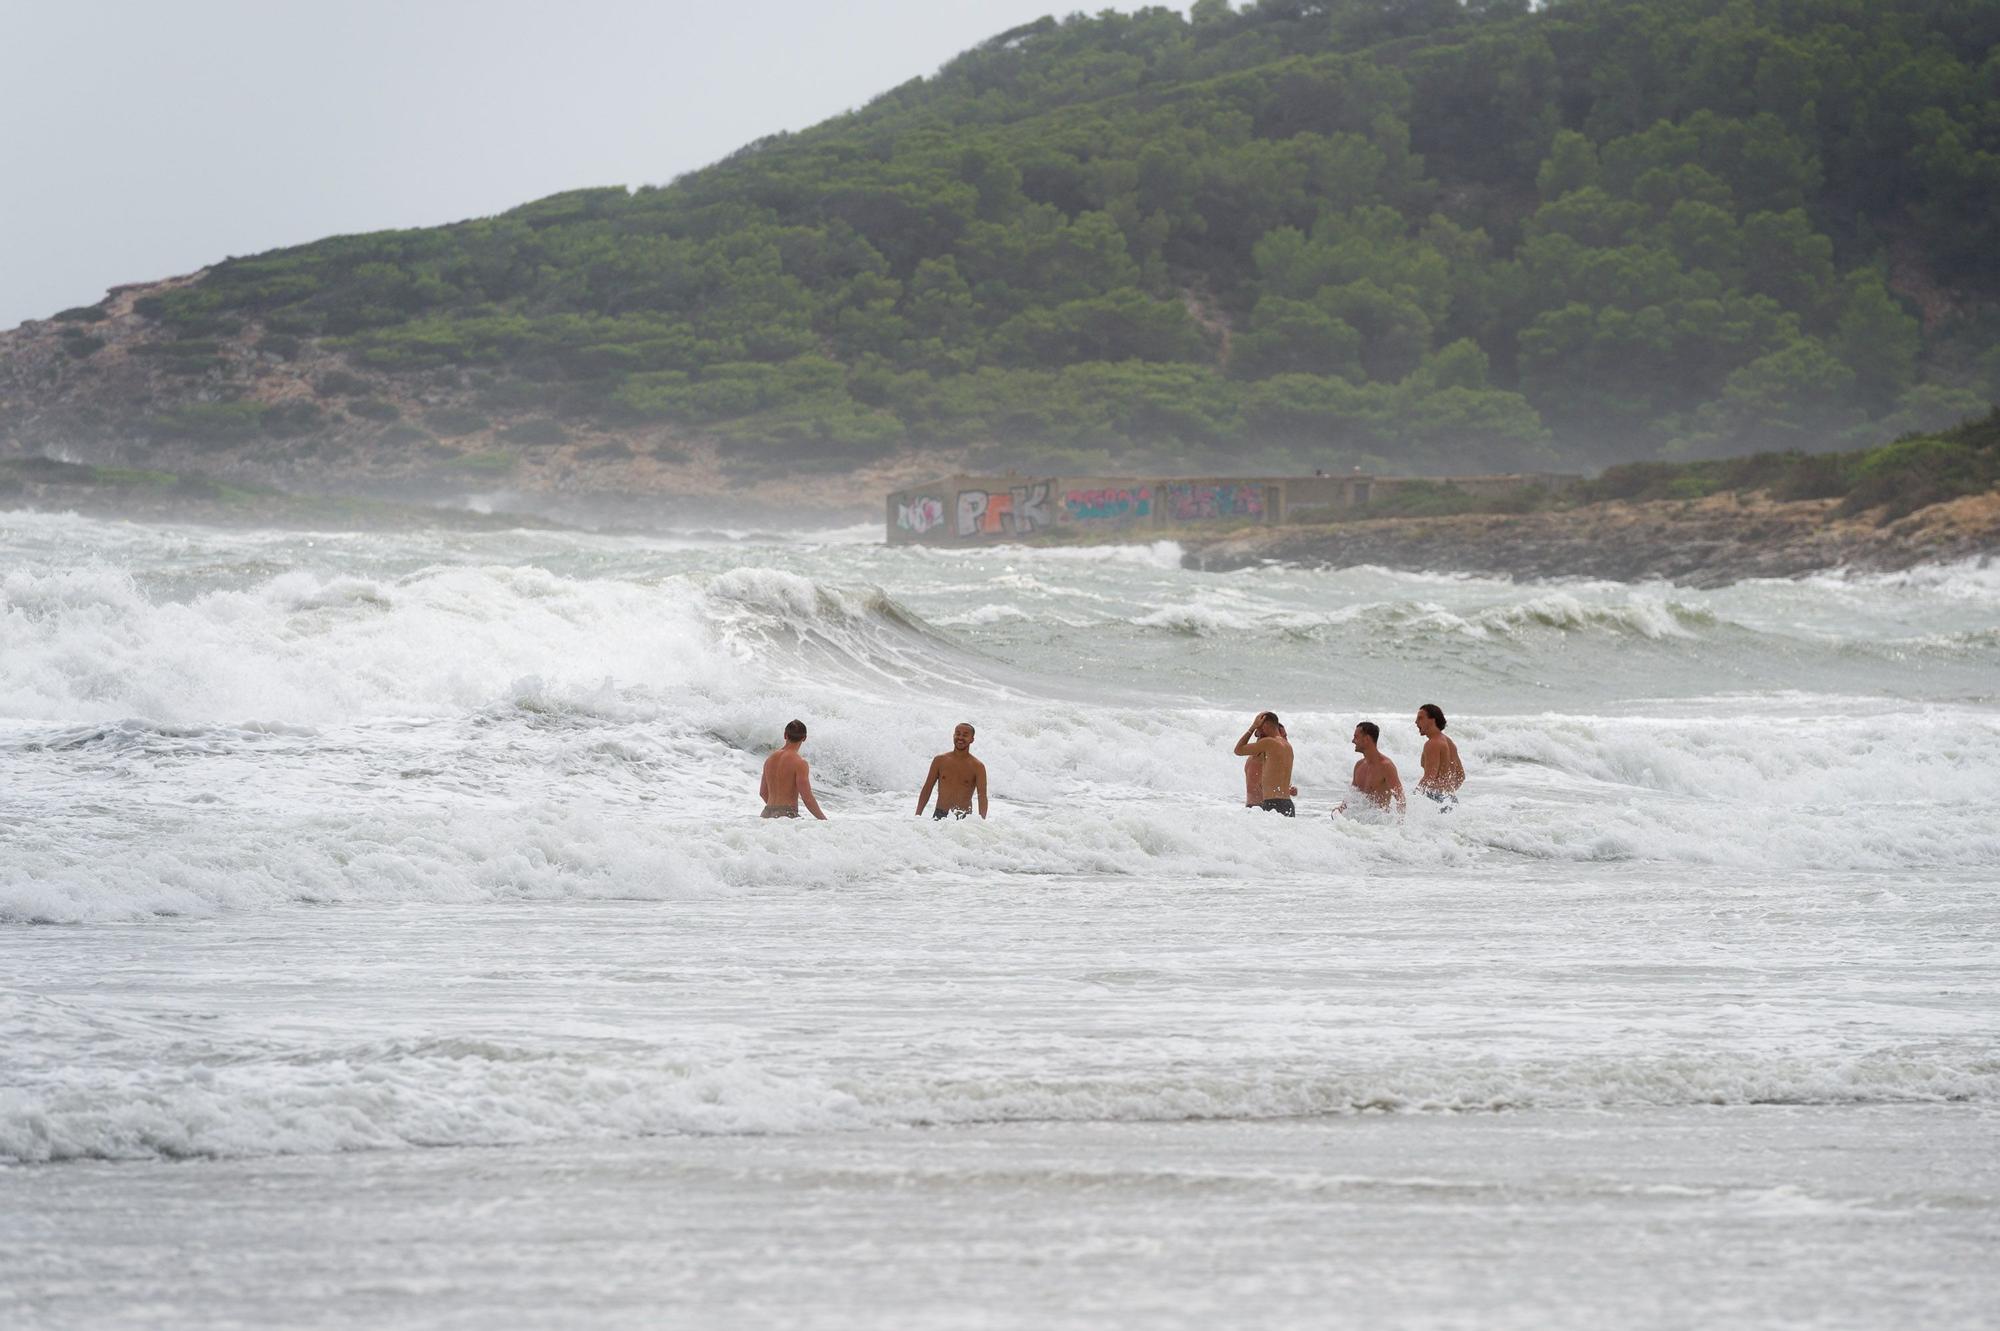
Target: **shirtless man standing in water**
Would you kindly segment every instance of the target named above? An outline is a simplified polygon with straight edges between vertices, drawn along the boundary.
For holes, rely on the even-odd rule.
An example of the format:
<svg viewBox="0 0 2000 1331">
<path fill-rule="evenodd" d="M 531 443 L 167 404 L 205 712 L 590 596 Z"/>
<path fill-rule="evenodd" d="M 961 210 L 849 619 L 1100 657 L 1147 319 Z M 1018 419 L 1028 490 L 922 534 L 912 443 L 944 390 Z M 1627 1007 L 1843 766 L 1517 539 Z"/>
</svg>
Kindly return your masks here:
<svg viewBox="0 0 2000 1331">
<path fill-rule="evenodd" d="M 953 814 L 962 819 L 970 815 L 974 794 L 977 798 L 979 816 L 983 819 L 988 815 L 987 773 L 983 763 L 969 753 L 976 731 L 970 723 L 961 723 L 954 728 L 951 751 L 934 758 L 927 773 L 915 812 L 921 818 L 935 786 L 938 798 L 933 820 L 941 820 Z"/>
<path fill-rule="evenodd" d="M 1263 781 L 1264 758 L 1259 754 L 1254 754 L 1245 759 L 1244 770 L 1246 785 L 1246 807 L 1258 808 L 1265 796 Z M 1288 741 L 1288 733 L 1283 726 L 1279 725 L 1276 732 L 1277 738 Z M 1294 797 L 1298 794 L 1296 786 L 1291 786 L 1284 792 L 1287 797 Z"/>
<path fill-rule="evenodd" d="M 786 725 L 784 732 L 786 742 L 782 748 L 768 757 L 764 765 L 760 785 L 760 798 L 764 800 L 763 818 L 799 818 L 798 804 L 802 802 L 815 819 L 826 820 L 812 792 L 808 764 L 799 751 L 807 735 L 807 726 L 796 718 Z"/>
<path fill-rule="evenodd" d="M 1359 795 L 1375 808 L 1387 810 L 1393 800 L 1400 814 L 1407 812 L 1407 799 L 1394 762 L 1378 750 L 1379 728 L 1374 722 L 1364 721 L 1357 725 L 1353 735 L 1353 747 L 1361 756 L 1353 771 L 1352 784 Z M 1344 813 L 1348 807 L 1345 802 L 1334 809 L 1335 814 Z"/>
<path fill-rule="evenodd" d="M 1416 712 L 1415 726 L 1425 741 L 1421 756 L 1423 774 L 1416 791 L 1440 805 L 1442 811 L 1450 811 L 1457 803 L 1457 792 L 1465 781 L 1465 772 L 1455 744 L 1445 733 L 1447 722 L 1442 710 L 1435 703 L 1425 703 Z"/>
<path fill-rule="evenodd" d="M 1235 755 L 1263 760 L 1258 778 L 1261 788 L 1258 808 L 1290 817 L 1296 816 L 1293 800 L 1292 776 L 1294 756 L 1283 727 L 1274 712 L 1260 712 L 1234 748 Z"/>
</svg>

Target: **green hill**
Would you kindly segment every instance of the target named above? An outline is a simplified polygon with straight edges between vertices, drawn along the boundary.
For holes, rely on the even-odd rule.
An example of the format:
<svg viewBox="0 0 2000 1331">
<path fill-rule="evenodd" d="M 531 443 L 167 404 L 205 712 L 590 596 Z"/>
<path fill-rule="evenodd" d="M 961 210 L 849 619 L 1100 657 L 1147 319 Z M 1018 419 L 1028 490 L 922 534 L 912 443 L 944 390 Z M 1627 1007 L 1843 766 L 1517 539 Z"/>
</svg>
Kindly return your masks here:
<svg viewBox="0 0 2000 1331">
<path fill-rule="evenodd" d="M 455 226 L 344 237 L 217 264 L 199 280 L 140 300 L 149 378 L 98 412 L 99 427 L 143 439 L 212 434 L 282 450 L 345 431 L 401 429 L 415 448 L 516 420 L 515 430 L 662 428 L 715 440 L 746 465 L 846 465 L 939 444 L 1073 471 L 1136 457 L 1194 468 L 1349 464 L 1413 471 L 1474 470 L 1862 447 L 1983 412 L 2000 390 L 2000 7 L 1989 0 L 1566 0 L 1534 10 L 1510 0 L 1262 0 L 1242 10 L 1201 0 L 1188 18 L 1168 9 L 1040 21 L 1001 35 L 843 118 L 767 140 L 660 188 L 577 190 Z M 435 404 L 420 428 L 369 417 L 354 385 L 389 381 Z M 68 390 L 88 379 L 103 306 L 62 314 Z M 258 386 L 331 352 L 346 360 L 347 380 L 318 371 L 311 402 Z"/>
</svg>

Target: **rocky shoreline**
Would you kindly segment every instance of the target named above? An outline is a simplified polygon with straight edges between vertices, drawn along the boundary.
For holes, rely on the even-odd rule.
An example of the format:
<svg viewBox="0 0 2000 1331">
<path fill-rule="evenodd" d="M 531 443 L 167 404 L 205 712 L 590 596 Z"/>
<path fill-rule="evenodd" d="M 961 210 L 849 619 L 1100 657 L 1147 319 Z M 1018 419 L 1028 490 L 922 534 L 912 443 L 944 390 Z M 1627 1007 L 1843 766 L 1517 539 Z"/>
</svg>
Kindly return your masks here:
<svg viewBox="0 0 2000 1331">
<path fill-rule="evenodd" d="M 1886 571 L 2000 555 L 2000 490 L 1939 502 L 1889 522 L 1880 514 L 1841 515 L 1837 499 L 1777 502 L 1760 495 L 1723 494 L 1692 500 L 1600 503 L 1528 513 L 1361 519 L 1326 525 L 1286 525 L 1176 536 L 1186 567 L 1221 572 L 1270 564 L 1331 568 L 1371 565 L 1418 571 L 1470 573 L 1540 579 L 1573 577 L 1711 587 L 1754 578 L 1788 578 L 1835 570 Z M 0 461 L 0 509 L 27 509 L 140 521 L 339 530 L 430 527 L 470 530 L 572 525 L 629 530 L 679 529 L 690 515 L 670 496 L 573 494 L 578 513 L 471 510 L 340 494 L 298 494 L 199 474 L 133 470 L 29 458 Z M 874 514 L 849 505 L 838 510 L 799 509 L 761 524 L 771 529 L 872 519 Z"/>
<path fill-rule="evenodd" d="M 94 467 L 41 458 L 0 460 L 0 511 L 29 510 L 125 521 L 326 531 L 408 530 L 418 528 L 477 531 L 552 527 L 559 525 L 530 515 L 396 503 L 355 496 L 294 494 L 263 488 L 245 488 L 204 475 Z"/>
<path fill-rule="evenodd" d="M 1708 588 L 1752 578 L 1787 578 L 1831 570 L 1890 571 L 1926 564 L 2000 555 L 2000 493 L 1987 492 L 1929 506 L 1892 522 L 1875 515 L 1840 516 L 1836 500 L 1777 502 L 1759 496 L 1719 495 L 1697 500 L 1639 503 L 1613 502 L 1520 515 L 1474 514 L 1428 518 L 1383 518 L 1319 526 L 1255 528 L 1184 545 L 1186 566 L 1220 572 L 1276 562 L 1312 567 L 1382 566 L 1408 570 L 1489 574 L 1528 579 L 1579 577 L 1623 581 L 1661 581 Z"/>
</svg>

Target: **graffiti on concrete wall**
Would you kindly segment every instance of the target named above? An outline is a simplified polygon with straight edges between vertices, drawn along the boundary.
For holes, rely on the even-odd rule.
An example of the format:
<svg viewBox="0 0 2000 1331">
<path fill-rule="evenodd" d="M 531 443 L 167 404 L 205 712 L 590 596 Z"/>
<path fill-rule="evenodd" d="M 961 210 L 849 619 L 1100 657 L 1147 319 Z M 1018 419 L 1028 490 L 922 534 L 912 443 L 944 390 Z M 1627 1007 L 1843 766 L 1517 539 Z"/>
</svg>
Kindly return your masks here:
<svg viewBox="0 0 2000 1331">
<path fill-rule="evenodd" d="M 962 490 L 957 495 L 955 532 L 961 538 L 1003 535 L 1027 535 L 1051 524 L 1050 494 L 1051 482 L 1041 481 L 1002 490 Z"/>
<path fill-rule="evenodd" d="M 918 495 L 897 504 L 897 527 L 921 536 L 944 525 L 947 516 L 943 500 L 934 496 Z"/>
<path fill-rule="evenodd" d="M 1151 486 L 1069 489 L 1064 496 L 1064 508 L 1070 519 L 1078 521 L 1111 521 L 1151 516 L 1153 495 Z"/>
<path fill-rule="evenodd" d="M 1238 517 L 1261 519 L 1264 513 L 1264 487 L 1255 484 L 1212 483 L 1170 483 L 1162 487 L 1162 504 L 1167 515 L 1177 522 Z"/>
</svg>

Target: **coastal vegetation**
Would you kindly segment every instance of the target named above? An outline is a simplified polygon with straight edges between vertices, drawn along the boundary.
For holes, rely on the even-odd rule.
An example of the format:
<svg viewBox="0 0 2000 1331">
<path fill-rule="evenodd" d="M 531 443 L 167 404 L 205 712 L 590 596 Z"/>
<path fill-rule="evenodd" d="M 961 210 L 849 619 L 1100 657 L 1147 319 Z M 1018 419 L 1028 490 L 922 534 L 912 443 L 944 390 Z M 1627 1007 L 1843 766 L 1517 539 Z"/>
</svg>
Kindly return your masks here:
<svg viewBox="0 0 2000 1331">
<path fill-rule="evenodd" d="M 154 401 L 134 422 L 151 434 L 232 442 L 285 439 L 355 417 L 427 441 L 380 396 L 383 377 L 425 387 L 426 425 L 495 421 L 506 447 L 559 444 L 572 430 L 662 425 L 712 438 L 751 463 L 846 465 L 921 447 L 962 446 L 978 459 L 1089 471 L 1127 460 L 1195 469 L 1350 465 L 1408 473 L 1692 462 L 1756 450 L 1792 456 L 1779 486 L 1859 486 L 1922 472 L 1946 490 L 1968 475 L 1958 454 L 1856 452 L 1984 412 L 2000 389 L 2000 10 L 1977 0 L 1556 0 L 1533 9 L 1519 0 L 1202 0 L 1191 7 L 1044 19 L 1004 33 L 847 116 L 765 141 L 662 187 L 580 189 L 460 225 L 342 237 L 217 264 L 203 278 L 138 302 L 160 333 L 140 350 L 199 401 Z M 320 417 L 260 403 L 223 343 L 252 336 L 266 366 L 330 348 L 351 368 L 317 375 Z M 1656 466 L 1607 474 L 1600 487 L 1690 488 L 1730 469 Z M 78 365 L 93 365 L 95 305 L 61 314 Z"/>
<path fill-rule="evenodd" d="M 1984 417 L 1936 434 L 1910 436 L 1876 448 L 1823 454 L 1771 453 L 1685 464 L 1629 463 L 1612 467 L 1574 492 L 1574 501 L 1688 499 L 1723 493 L 1763 493 L 1776 500 L 1840 499 L 1836 512 L 1844 516 L 1873 512 L 1887 522 L 1928 505 L 2000 487 L 2000 408 Z"/>
<path fill-rule="evenodd" d="M 1613 465 L 1594 478 L 1563 489 L 1528 487 L 1499 494 L 1477 494 L 1445 481 L 1401 481 L 1350 515 L 1348 520 L 1561 511 L 1613 501 L 1695 500 L 1721 494 L 1762 497 L 1773 501 L 1838 500 L 1831 512 L 1842 517 L 1868 515 L 1885 524 L 1936 503 L 2000 488 L 2000 408 L 1985 416 L 1933 434 L 1912 435 L 1874 448 L 1823 453 L 1790 451 L 1687 462 L 1640 461 Z"/>
</svg>

